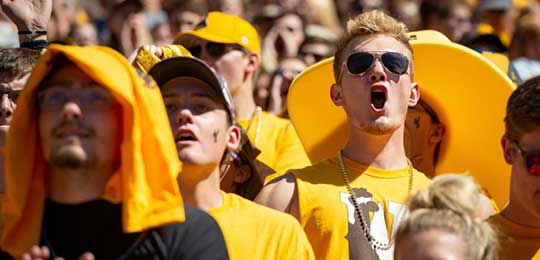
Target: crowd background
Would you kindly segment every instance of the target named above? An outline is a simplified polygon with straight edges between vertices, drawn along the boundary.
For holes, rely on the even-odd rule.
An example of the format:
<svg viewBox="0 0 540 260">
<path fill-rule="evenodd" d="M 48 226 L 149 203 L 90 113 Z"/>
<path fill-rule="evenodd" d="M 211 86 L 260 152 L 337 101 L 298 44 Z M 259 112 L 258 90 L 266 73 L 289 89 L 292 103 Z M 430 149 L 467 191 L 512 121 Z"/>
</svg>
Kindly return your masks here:
<svg viewBox="0 0 540 260">
<path fill-rule="evenodd" d="M 172 43 L 177 33 L 192 30 L 211 11 L 219 11 L 240 16 L 254 25 L 259 35 L 262 49 L 262 67 L 257 74 L 254 95 L 257 105 L 274 114 L 286 117 L 286 99 L 288 88 L 294 77 L 307 67 L 325 58 L 332 56 L 335 50 L 335 42 L 343 32 L 344 24 L 348 18 L 361 12 L 376 9 L 384 10 L 392 16 L 405 23 L 411 31 L 426 29 L 434 29 L 443 33 L 451 40 L 468 46 L 480 52 L 484 51 L 501 53 L 509 58 L 511 65 L 509 69 L 512 79 L 519 83 L 540 73 L 540 2 L 533 0 L 357 0 L 336 1 L 328 0 L 297 0 L 291 1 L 269 0 L 245 1 L 237 0 L 152 0 L 99 1 L 54 0 L 52 16 L 47 29 L 48 42 L 81 45 L 104 45 L 112 47 L 127 56 L 143 45 L 152 44 L 159 46 Z M 0 12 L 0 47 L 16 47 L 18 43 L 16 28 L 4 14 Z"/>
</svg>

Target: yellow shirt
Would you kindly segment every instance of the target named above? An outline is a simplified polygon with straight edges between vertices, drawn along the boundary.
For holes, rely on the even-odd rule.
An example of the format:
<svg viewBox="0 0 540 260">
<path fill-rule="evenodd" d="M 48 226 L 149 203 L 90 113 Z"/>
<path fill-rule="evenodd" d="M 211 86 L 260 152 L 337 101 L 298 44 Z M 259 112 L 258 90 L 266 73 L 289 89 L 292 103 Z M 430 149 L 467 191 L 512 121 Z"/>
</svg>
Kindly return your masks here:
<svg viewBox="0 0 540 260">
<path fill-rule="evenodd" d="M 489 217 L 488 221 L 495 226 L 496 229 L 501 233 L 500 244 L 500 260 L 514 260 L 531 259 L 540 260 L 540 255 L 537 253 L 540 248 L 540 228 L 535 228 L 521 225 L 511 221 L 500 214 Z"/>
<path fill-rule="evenodd" d="M 296 179 L 296 185 L 298 192 L 299 221 L 306 233 L 315 253 L 316 259 L 360 259 L 364 260 L 375 259 L 393 259 L 393 247 L 388 250 L 373 250 L 362 231 L 354 206 L 351 202 L 339 164 L 337 156 L 307 168 L 292 171 Z M 364 217 L 370 215 L 369 222 L 371 234 L 380 242 L 387 243 L 396 230 L 406 211 L 405 201 L 408 195 L 409 175 L 409 167 L 392 171 L 369 168 L 344 158 L 345 165 L 352 188 L 357 198 L 357 202 Z M 430 180 L 422 173 L 414 169 L 412 189 L 417 189 L 429 186 Z"/>
<path fill-rule="evenodd" d="M 289 215 L 257 204 L 234 194 L 226 193 L 222 192 L 223 200 L 223 205 L 208 212 L 216 221 L 220 227 L 224 236 L 231 260 L 274 259 L 289 259 L 293 260 L 314 259 L 314 255 L 308 240 L 297 220 L 293 217 Z"/>
<path fill-rule="evenodd" d="M 247 134 L 250 140 L 262 153 L 256 158 L 276 171 L 276 173 L 266 180 L 282 175 L 289 169 L 303 168 L 311 164 L 310 162 L 296 133 L 296 132 L 290 121 L 265 112 L 260 113 L 256 113 L 251 120 L 242 120 L 237 123 L 247 130 Z"/>
</svg>

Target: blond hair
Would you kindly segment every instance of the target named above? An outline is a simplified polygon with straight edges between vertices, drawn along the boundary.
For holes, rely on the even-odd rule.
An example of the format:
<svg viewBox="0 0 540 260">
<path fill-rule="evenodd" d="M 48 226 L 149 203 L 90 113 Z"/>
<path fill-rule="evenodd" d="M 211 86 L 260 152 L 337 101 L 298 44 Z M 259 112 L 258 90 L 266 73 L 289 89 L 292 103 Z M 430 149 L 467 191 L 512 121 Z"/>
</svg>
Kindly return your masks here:
<svg viewBox="0 0 540 260">
<path fill-rule="evenodd" d="M 339 41 L 335 55 L 334 66 L 334 74 L 336 82 L 341 72 L 342 66 L 344 59 L 343 55 L 345 50 L 350 42 L 357 37 L 363 36 L 384 35 L 392 37 L 402 44 L 410 51 L 411 55 L 410 59 L 411 77 L 413 72 L 412 49 L 407 34 L 408 30 L 405 24 L 378 10 L 365 12 L 351 19 L 347 22 L 346 31 L 345 33 Z"/>
<path fill-rule="evenodd" d="M 434 229 L 447 231 L 460 237 L 465 245 L 466 259 L 484 260 L 491 259 L 497 259 L 497 250 L 498 246 L 496 233 L 489 223 L 479 221 L 476 217 L 478 204 L 482 193 L 481 189 L 470 176 L 455 174 L 448 174 L 435 177 L 431 185 L 414 193 L 408 200 L 408 204 L 411 214 L 401 222 L 396 235 L 396 245 L 407 238 L 407 236 Z"/>
</svg>

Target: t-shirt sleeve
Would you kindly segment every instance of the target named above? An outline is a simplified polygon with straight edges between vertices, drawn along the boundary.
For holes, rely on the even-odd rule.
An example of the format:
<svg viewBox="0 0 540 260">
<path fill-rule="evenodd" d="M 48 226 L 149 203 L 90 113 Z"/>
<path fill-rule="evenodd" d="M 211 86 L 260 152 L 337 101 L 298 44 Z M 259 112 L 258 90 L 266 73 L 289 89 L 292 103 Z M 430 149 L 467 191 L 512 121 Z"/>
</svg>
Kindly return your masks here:
<svg viewBox="0 0 540 260">
<path fill-rule="evenodd" d="M 283 130 L 283 135 L 281 138 L 281 142 L 278 148 L 278 157 L 277 162 L 274 168 L 279 175 L 284 174 L 287 170 L 303 168 L 311 164 L 306 154 L 298 136 L 292 124 L 289 122 Z"/>
<path fill-rule="evenodd" d="M 186 221 L 182 223 L 174 225 L 178 227 L 172 233 L 170 229 L 165 233 L 165 240 L 168 245 L 169 255 L 168 259 L 175 260 L 179 259 L 186 260 L 209 259 L 224 260 L 229 259 L 227 248 L 221 231 L 216 221 L 206 213 L 198 209 L 185 205 Z"/>
</svg>

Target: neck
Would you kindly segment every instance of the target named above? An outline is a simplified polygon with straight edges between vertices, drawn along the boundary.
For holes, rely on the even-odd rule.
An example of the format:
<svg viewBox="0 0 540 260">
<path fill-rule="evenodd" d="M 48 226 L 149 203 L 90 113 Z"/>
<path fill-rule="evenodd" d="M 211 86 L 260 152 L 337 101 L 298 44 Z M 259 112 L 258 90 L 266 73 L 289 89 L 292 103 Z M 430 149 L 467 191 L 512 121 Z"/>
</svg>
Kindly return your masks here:
<svg viewBox="0 0 540 260">
<path fill-rule="evenodd" d="M 513 222 L 521 225 L 528 226 L 536 228 L 540 228 L 540 218 L 530 213 L 531 211 L 531 206 L 527 207 L 517 202 L 510 197 L 508 205 L 502 210 L 501 214 L 506 218 Z"/>
<path fill-rule="evenodd" d="M 256 106 L 253 96 L 252 86 L 246 82 L 241 86 L 237 90 L 232 96 L 236 111 L 235 114 L 237 120 L 246 120 L 250 119 L 253 114 L 255 110 Z M 248 81 L 250 81 L 248 77 Z"/>
<path fill-rule="evenodd" d="M 106 184 L 110 177 L 114 172 L 115 170 L 98 168 L 84 168 L 80 169 L 60 168 L 52 166 L 48 172 L 47 193 L 47 197 L 55 202 L 71 204 L 77 204 L 97 199 L 101 197 L 104 191 Z"/>
<path fill-rule="evenodd" d="M 209 171 L 206 167 L 200 167 L 193 165 L 188 165 L 184 164 L 183 170 L 178 179 L 183 198 L 189 205 L 196 207 L 206 212 L 214 208 L 220 207 L 223 203 L 223 199 L 220 193 L 219 167 L 215 167 Z M 204 176 L 201 178 L 195 178 L 198 176 Z"/>
<path fill-rule="evenodd" d="M 343 155 L 352 160 L 371 167 L 387 170 L 401 169 L 407 166 L 407 160 L 405 155 L 403 139 L 403 126 L 388 135 L 375 135 L 360 131 L 356 131 L 351 127 L 350 137 L 348 142 L 343 150 Z"/>
</svg>

